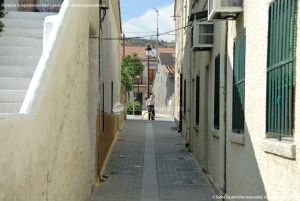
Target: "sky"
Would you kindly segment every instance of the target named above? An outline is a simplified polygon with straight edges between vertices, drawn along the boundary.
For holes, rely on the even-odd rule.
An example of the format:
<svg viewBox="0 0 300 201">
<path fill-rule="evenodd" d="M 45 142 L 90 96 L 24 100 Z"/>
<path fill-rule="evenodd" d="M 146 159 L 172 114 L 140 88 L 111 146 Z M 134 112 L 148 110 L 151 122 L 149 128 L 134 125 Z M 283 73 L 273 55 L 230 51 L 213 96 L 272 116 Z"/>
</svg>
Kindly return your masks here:
<svg viewBox="0 0 300 201">
<path fill-rule="evenodd" d="M 157 15 L 153 8 L 156 8 L 159 12 L 159 34 L 170 31 L 175 29 L 174 19 L 170 16 L 173 16 L 174 4 L 174 0 L 121 0 L 121 7 L 122 25 L 123 31 L 127 37 L 139 36 L 156 35 L 157 19 Z M 175 37 L 175 32 L 167 35 L 158 36 L 160 40 L 173 41 Z M 156 38 L 155 36 L 152 38 Z"/>
</svg>

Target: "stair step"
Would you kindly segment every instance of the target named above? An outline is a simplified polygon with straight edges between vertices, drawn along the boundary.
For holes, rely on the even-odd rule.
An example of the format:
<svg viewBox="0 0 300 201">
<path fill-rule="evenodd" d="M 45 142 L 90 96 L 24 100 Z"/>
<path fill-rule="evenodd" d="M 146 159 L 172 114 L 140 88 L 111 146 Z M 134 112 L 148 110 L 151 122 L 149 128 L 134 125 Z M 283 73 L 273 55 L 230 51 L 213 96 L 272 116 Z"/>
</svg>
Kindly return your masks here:
<svg viewBox="0 0 300 201">
<path fill-rule="evenodd" d="M 42 53 L 42 49 L 41 48 L 23 47 L 14 47 L 4 46 L 0 46 L 0 56 L 38 56 L 40 57 Z"/>
<path fill-rule="evenodd" d="M 43 40 L 39 38 L 35 38 L 17 37 L 13 37 L 4 36 L 0 37 L 0 45 L 3 46 L 21 47 L 34 47 L 43 49 L 42 48 L 43 44 Z"/>
<path fill-rule="evenodd" d="M 0 103 L 0 113 L 18 113 L 21 107 L 22 103 Z"/>
<path fill-rule="evenodd" d="M 17 56 L 0 56 L 0 66 L 32 66 L 37 66 L 39 60 L 41 58 L 37 56 L 29 56 L 25 57 Z"/>
<path fill-rule="evenodd" d="M 4 90 L 0 89 L 0 103 L 18 103 L 23 102 L 24 99 L 26 94 L 26 90 Z"/>
<path fill-rule="evenodd" d="M 5 18 L 10 19 L 43 19 L 48 16 L 55 15 L 57 15 L 57 13 L 49 12 L 19 12 L 12 11 L 8 12 L 5 16 Z"/>
<path fill-rule="evenodd" d="M 44 25 L 44 20 L 35 20 L 27 19 L 29 20 L 19 19 L 12 19 L 2 18 L 1 20 L 4 25 L 4 27 L 9 28 L 15 28 L 32 29 L 43 29 Z"/>
<path fill-rule="evenodd" d="M 23 90 L 28 89 L 31 79 L 32 78 L 10 78 L 0 77 L 0 91 L 1 89 L 14 90 Z"/>
<path fill-rule="evenodd" d="M 2 38 L 2 36 L 17 37 L 22 37 L 33 38 L 37 38 L 42 39 L 43 37 L 43 29 L 30 29 L 14 28 L 10 28 L 4 27 L 3 33 L 2 31 L 0 34 Z"/>
<path fill-rule="evenodd" d="M 32 78 L 33 75 L 36 68 L 36 66 L 0 66 L 0 76 L 5 77 L 12 77 L 21 78 Z"/>
</svg>

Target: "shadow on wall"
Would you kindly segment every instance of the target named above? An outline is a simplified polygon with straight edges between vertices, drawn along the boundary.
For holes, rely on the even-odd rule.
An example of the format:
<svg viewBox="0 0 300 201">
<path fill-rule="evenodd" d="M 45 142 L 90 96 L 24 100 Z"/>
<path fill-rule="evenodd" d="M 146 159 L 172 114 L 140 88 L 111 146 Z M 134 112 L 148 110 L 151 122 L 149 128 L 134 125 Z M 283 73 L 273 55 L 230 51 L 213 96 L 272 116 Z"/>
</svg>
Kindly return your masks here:
<svg viewBox="0 0 300 201">
<path fill-rule="evenodd" d="M 227 94 L 232 94 L 231 97 L 227 98 L 229 102 L 226 104 L 232 106 L 227 108 L 227 113 L 232 114 L 227 116 L 227 126 L 230 126 L 227 130 L 227 138 L 226 159 L 227 157 L 226 166 L 227 180 L 226 182 L 227 194 L 234 196 L 260 196 L 252 199 L 253 200 L 267 200 L 265 187 L 258 164 L 257 158 L 255 154 L 253 142 L 254 142 L 258 139 L 252 139 L 256 135 L 251 135 L 244 117 L 245 93 L 245 83 L 239 87 L 233 86 L 234 73 L 233 70 L 233 65 L 229 57 L 227 58 L 228 65 L 227 70 L 229 77 L 227 85 Z M 237 143 L 238 139 L 244 134 L 244 144 Z M 248 198 L 242 197 L 235 200 L 244 200 Z M 232 134 L 233 130 L 241 133 L 237 134 Z M 243 128 L 244 132 L 241 131 Z M 237 128 L 240 128 L 240 131 Z"/>
<path fill-rule="evenodd" d="M 226 173 L 227 171 L 227 194 L 235 196 L 260 196 L 261 200 L 266 200 L 266 193 L 264 184 L 257 161 L 255 154 L 251 137 L 250 137 L 247 125 L 245 125 L 245 144 L 243 145 L 232 142 L 229 138 L 227 146 L 227 160 L 226 164 L 227 168 Z M 237 200 L 245 200 L 244 198 L 236 199 Z"/>
<path fill-rule="evenodd" d="M 167 108 L 169 105 L 169 101 L 172 96 L 173 96 L 174 92 L 174 87 L 175 83 L 174 82 L 174 78 L 170 78 L 168 75 L 167 73 L 166 89 L 167 89 L 166 92 L 165 103 Z"/>
</svg>

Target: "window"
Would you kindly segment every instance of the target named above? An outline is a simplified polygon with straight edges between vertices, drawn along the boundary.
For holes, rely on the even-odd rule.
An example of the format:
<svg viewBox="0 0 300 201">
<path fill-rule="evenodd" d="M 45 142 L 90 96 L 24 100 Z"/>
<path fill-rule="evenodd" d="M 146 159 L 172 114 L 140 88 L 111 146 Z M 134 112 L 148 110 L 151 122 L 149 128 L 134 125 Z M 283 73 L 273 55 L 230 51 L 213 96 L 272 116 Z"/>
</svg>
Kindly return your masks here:
<svg viewBox="0 0 300 201">
<path fill-rule="evenodd" d="M 195 99 L 196 107 L 195 120 L 195 124 L 198 125 L 199 125 L 199 114 L 200 110 L 199 112 L 200 108 L 200 79 L 199 74 L 196 78 L 196 95 Z"/>
<path fill-rule="evenodd" d="M 220 55 L 218 55 L 215 59 L 215 72 L 214 89 L 214 127 L 217 129 L 219 129 L 220 123 L 220 119 L 219 121 L 220 115 L 220 94 L 219 96 L 220 90 Z"/>
<path fill-rule="evenodd" d="M 233 132 L 238 133 L 243 133 L 244 129 L 244 119 L 245 87 L 245 54 L 246 38 L 245 31 L 244 31 L 238 35 L 235 40 L 234 45 L 234 50 L 233 71 L 233 92 L 232 113 L 232 128 Z"/>
<path fill-rule="evenodd" d="M 153 83 L 155 76 L 155 70 L 153 69 L 149 69 L 149 84 L 153 84 Z"/>
<path fill-rule="evenodd" d="M 283 1 L 275 0 L 271 3 L 269 10 L 269 24 L 268 47 L 267 79 L 266 126 L 266 131 L 270 136 L 276 137 L 280 140 L 284 137 L 293 136 L 294 124 L 294 108 L 295 86 L 295 78 L 296 34 L 296 24 L 297 4 L 297 0 L 287 0 Z"/>
</svg>

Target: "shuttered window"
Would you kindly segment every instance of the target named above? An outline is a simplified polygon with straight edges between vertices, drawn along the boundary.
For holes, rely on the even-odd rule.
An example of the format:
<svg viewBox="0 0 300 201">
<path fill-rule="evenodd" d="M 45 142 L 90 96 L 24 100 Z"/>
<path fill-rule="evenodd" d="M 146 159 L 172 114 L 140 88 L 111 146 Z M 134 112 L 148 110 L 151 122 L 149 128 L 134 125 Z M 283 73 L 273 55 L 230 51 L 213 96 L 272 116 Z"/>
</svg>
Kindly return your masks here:
<svg viewBox="0 0 300 201">
<path fill-rule="evenodd" d="M 233 94 L 232 115 L 232 128 L 233 132 L 238 133 L 243 133 L 244 129 L 244 109 L 245 103 L 244 105 L 245 99 L 245 62 L 246 38 L 245 31 L 244 31 L 238 35 L 235 40 L 234 45 L 234 51 L 233 72 Z"/>
<path fill-rule="evenodd" d="M 195 120 L 196 125 L 199 125 L 199 120 L 201 119 L 199 117 L 200 113 L 199 115 L 200 109 L 200 78 L 198 75 L 196 78 L 196 94 L 195 101 L 196 105 Z"/>
<path fill-rule="evenodd" d="M 266 133 L 281 140 L 284 137 L 293 136 L 294 124 L 294 109 L 295 87 L 295 72 L 296 40 L 296 27 L 297 5 L 297 0 L 275 0 L 270 4 L 269 13 L 269 24 L 268 47 L 267 79 L 267 99 L 266 106 L 267 104 L 266 122 Z"/>
<path fill-rule="evenodd" d="M 218 55 L 215 59 L 215 72 L 214 89 L 214 127 L 217 129 L 219 129 L 220 123 L 220 55 Z"/>
</svg>

